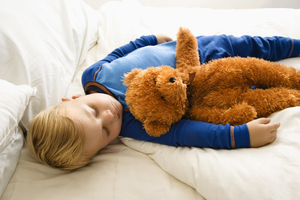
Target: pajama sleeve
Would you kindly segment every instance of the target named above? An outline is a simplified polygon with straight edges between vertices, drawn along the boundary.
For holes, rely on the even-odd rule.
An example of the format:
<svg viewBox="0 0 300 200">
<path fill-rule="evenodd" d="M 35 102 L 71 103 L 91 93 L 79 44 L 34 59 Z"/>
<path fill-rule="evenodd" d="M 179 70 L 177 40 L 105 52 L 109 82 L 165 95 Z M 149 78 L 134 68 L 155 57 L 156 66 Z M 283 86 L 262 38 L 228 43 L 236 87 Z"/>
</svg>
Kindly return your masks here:
<svg viewBox="0 0 300 200">
<path fill-rule="evenodd" d="M 120 136 L 132 138 L 138 140 L 152 142 L 177 147 L 182 146 L 205 147 L 217 149 L 229 149 L 233 148 L 231 144 L 232 140 L 230 133 L 231 126 L 229 124 L 223 125 L 217 125 L 203 122 L 188 120 L 183 119 L 171 126 L 170 130 L 165 134 L 159 137 L 155 137 L 148 135 L 143 127 L 142 123 L 134 118 L 130 112 L 124 112 L 122 128 Z M 250 141 L 248 129 L 246 124 L 234 127 L 234 136 L 235 148 L 250 147 Z"/>
<path fill-rule="evenodd" d="M 127 44 L 116 49 L 105 57 L 105 58 L 95 63 L 85 70 L 82 76 L 82 84 L 84 89 L 86 87 L 85 86 L 88 82 L 92 82 L 94 78 L 94 75 L 104 63 L 109 63 L 128 54 L 133 51 L 139 48 L 150 45 L 155 45 L 157 44 L 157 40 L 155 36 L 154 35 L 151 35 L 147 36 L 143 36 Z"/>
<path fill-rule="evenodd" d="M 122 57 L 135 50 L 139 48 L 144 47 L 150 45 L 155 45 L 157 44 L 157 40 L 155 36 L 154 35 L 151 35 L 147 36 L 143 36 L 139 38 L 134 41 L 132 41 L 129 43 L 116 49 L 105 57 L 105 58 L 100 61 L 103 62 L 107 62 L 109 63 L 118 58 Z"/>
<path fill-rule="evenodd" d="M 230 35 L 220 35 L 216 36 L 201 36 L 197 37 L 201 64 L 214 59 L 237 56 L 244 57 L 252 57 L 261 58 L 272 61 L 277 61 L 286 58 L 299 56 L 300 52 L 300 40 L 293 39 L 284 37 L 280 37 L 276 36 L 272 37 L 246 36 L 237 37 Z"/>
</svg>

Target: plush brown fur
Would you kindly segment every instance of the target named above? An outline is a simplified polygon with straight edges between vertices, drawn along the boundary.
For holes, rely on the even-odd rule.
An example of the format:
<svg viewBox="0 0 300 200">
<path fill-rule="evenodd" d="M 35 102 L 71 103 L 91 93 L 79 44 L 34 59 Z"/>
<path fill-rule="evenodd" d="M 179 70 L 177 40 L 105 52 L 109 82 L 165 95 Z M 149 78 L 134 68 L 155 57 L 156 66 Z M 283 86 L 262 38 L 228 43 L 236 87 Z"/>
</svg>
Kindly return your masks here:
<svg viewBox="0 0 300 200">
<path fill-rule="evenodd" d="M 149 135 L 159 136 L 167 132 L 172 124 L 178 121 L 183 117 L 185 118 L 217 124 L 223 124 L 228 123 L 232 125 L 238 125 L 246 123 L 256 118 L 262 117 L 266 117 L 272 113 L 286 108 L 300 105 L 300 72 L 294 68 L 285 66 L 277 63 L 255 58 L 250 58 L 232 57 L 214 60 L 200 66 L 196 39 L 188 29 L 180 28 L 177 37 L 176 65 L 177 69 L 165 66 L 157 67 L 152 67 L 146 70 L 134 70 L 126 75 L 125 85 L 129 87 L 126 93 L 126 101 L 133 115 L 144 124 L 145 129 Z M 195 73 L 194 81 L 190 80 L 189 74 Z M 262 89 L 250 89 L 255 85 Z"/>
</svg>

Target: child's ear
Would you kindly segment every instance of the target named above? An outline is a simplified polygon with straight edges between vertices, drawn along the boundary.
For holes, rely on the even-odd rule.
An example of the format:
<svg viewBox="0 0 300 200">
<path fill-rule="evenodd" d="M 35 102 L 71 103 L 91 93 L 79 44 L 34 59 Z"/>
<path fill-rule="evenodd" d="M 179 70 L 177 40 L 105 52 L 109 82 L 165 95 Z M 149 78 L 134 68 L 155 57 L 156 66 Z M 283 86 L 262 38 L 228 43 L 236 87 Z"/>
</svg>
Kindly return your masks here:
<svg viewBox="0 0 300 200">
<path fill-rule="evenodd" d="M 143 70 L 141 69 L 133 69 L 132 71 L 126 74 L 124 74 L 125 79 L 124 80 L 124 85 L 129 86 L 130 83 L 135 76 Z"/>
<path fill-rule="evenodd" d="M 80 94 L 76 94 L 78 95 L 75 95 L 71 97 L 62 98 L 61 100 L 64 101 L 70 101 L 78 98 L 84 95 Z"/>
</svg>

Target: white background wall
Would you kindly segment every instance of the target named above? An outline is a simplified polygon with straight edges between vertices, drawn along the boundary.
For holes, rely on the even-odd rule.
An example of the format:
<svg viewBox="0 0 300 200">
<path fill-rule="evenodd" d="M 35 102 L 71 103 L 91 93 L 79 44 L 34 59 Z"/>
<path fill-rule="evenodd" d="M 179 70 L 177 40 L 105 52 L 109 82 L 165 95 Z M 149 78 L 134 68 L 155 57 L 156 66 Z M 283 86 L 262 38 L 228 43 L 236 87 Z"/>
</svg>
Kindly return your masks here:
<svg viewBox="0 0 300 200">
<path fill-rule="evenodd" d="M 203 7 L 207 8 L 226 9 L 236 9 L 265 8 L 276 8 L 280 7 L 287 8 L 293 8 L 300 9 L 300 0 L 138 0 L 141 4 L 146 6 L 165 7 Z M 112 0 L 82 0 L 84 1 L 95 9 L 98 10 L 102 4 Z M 116 0 L 119 1 L 121 0 Z"/>
</svg>

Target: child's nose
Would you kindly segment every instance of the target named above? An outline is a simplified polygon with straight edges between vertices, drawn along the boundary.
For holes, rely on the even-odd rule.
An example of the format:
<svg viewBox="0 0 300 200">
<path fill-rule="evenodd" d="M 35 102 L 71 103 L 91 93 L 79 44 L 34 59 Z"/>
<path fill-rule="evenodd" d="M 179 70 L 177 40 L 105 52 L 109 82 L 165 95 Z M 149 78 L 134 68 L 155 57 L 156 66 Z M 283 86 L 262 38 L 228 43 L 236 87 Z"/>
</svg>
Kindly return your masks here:
<svg viewBox="0 0 300 200">
<path fill-rule="evenodd" d="M 114 119 L 114 114 L 110 111 L 112 110 L 105 110 L 103 114 L 103 120 L 108 123 L 113 121 Z"/>
</svg>

